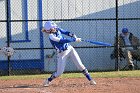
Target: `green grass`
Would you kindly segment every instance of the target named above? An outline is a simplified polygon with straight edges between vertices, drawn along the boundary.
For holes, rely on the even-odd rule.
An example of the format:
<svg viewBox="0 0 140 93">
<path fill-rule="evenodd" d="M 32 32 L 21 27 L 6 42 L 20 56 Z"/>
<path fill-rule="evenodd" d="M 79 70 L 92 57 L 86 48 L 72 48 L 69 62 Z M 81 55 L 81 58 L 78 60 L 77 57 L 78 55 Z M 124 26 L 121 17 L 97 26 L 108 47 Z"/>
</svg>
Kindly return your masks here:
<svg viewBox="0 0 140 93">
<path fill-rule="evenodd" d="M 98 78 L 98 77 L 103 78 L 115 78 L 120 77 L 118 78 L 131 77 L 140 77 L 140 70 L 136 70 L 134 71 L 123 71 L 109 72 L 103 72 L 91 73 L 93 77 Z"/>
<path fill-rule="evenodd" d="M 140 70 L 136 70 L 132 71 L 119 71 L 105 72 L 94 72 L 90 73 L 93 78 L 117 78 L 132 77 L 140 77 Z M 0 76 L 0 80 L 5 80 L 20 79 L 43 79 L 48 77 L 52 74 L 43 74 L 39 75 L 24 75 L 10 76 Z M 80 73 L 65 73 L 63 74 L 62 74 L 61 78 L 75 78 L 84 77 L 84 75 Z"/>
</svg>

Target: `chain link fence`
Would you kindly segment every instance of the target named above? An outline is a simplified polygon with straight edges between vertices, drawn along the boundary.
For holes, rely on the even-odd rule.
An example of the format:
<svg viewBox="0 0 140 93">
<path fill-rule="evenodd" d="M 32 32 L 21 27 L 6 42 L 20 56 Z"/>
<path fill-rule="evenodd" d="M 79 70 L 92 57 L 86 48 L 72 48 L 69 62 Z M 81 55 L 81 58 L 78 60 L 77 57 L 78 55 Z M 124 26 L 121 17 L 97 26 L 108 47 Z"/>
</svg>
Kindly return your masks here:
<svg viewBox="0 0 140 93">
<path fill-rule="evenodd" d="M 54 72 L 56 69 L 57 62 L 55 48 L 54 50 L 49 41 L 47 36 L 41 32 L 42 27 L 45 22 L 49 20 L 53 21 L 60 27 L 64 29 L 74 33 L 79 37 L 86 40 L 89 40 L 105 42 L 112 44 L 112 46 L 110 47 L 95 45 L 88 43 L 84 42 L 76 43 L 75 42 L 71 43 L 77 51 L 83 63 L 89 71 L 109 71 L 120 70 L 124 68 L 127 64 L 126 60 L 120 61 L 119 59 L 115 60 L 111 60 L 110 56 L 115 46 L 113 45 L 114 43 L 115 36 L 120 33 L 123 27 L 127 27 L 133 34 L 140 38 L 140 14 L 139 16 L 140 10 L 140 0 L 0 0 L 0 47 L 9 46 L 14 48 L 15 52 L 13 56 L 9 57 L 6 56 L 1 53 L 0 56 L 0 75 L 6 75 L 29 74 L 36 74 Z M 69 57 L 67 60 L 67 64 L 65 68 L 65 72 L 77 72 L 79 71 L 73 63 Z"/>
</svg>

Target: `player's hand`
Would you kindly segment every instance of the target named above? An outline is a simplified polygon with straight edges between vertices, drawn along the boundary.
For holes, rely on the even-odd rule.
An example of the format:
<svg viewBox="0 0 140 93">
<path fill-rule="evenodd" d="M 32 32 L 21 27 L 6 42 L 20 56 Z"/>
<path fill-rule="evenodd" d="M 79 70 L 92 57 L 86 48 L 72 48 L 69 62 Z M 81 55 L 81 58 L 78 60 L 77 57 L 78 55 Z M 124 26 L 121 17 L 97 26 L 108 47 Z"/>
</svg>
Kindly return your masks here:
<svg viewBox="0 0 140 93">
<path fill-rule="evenodd" d="M 74 33 L 72 37 L 74 38 L 78 38 L 77 37 Z"/>
<path fill-rule="evenodd" d="M 76 42 L 81 42 L 81 38 L 76 38 Z"/>
<path fill-rule="evenodd" d="M 76 35 L 72 33 L 73 34 L 69 33 L 69 36 L 74 38 L 78 38 L 77 37 Z"/>
</svg>

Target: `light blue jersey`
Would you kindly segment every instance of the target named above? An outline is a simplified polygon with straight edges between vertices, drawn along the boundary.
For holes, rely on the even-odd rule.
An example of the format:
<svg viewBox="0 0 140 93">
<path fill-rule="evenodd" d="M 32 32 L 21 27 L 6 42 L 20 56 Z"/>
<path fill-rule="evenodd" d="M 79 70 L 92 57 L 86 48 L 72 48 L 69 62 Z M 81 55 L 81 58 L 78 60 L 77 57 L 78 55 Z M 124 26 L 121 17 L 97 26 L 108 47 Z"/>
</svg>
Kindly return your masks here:
<svg viewBox="0 0 140 93">
<path fill-rule="evenodd" d="M 67 50 L 68 46 L 70 45 L 69 42 L 75 42 L 76 39 L 74 38 L 66 38 L 61 35 L 63 34 L 69 36 L 71 35 L 69 35 L 70 33 L 71 32 L 58 28 L 56 28 L 57 32 L 49 34 L 49 38 L 52 45 L 58 52 L 61 52 Z"/>
</svg>

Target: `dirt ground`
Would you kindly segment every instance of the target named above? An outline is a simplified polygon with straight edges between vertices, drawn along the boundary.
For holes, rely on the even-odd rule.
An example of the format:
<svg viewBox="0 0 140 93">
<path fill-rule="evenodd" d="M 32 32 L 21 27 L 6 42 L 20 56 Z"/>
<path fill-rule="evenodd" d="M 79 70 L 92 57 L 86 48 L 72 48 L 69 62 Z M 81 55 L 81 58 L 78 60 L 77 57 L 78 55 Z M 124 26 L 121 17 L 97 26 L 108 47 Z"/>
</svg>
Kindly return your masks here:
<svg viewBox="0 0 140 93">
<path fill-rule="evenodd" d="M 140 78 L 95 78 L 95 80 L 97 83 L 97 85 L 96 86 L 90 85 L 88 81 L 84 78 L 65 78 L 61 79 L 63 78 L 58 78 L 54 80 L 49 87 L 43 87 L 42 84 L 44 80 L 42 79 L 23 80 L 0 80 L 0 93 L 140 93 Z"/>
</svg>

